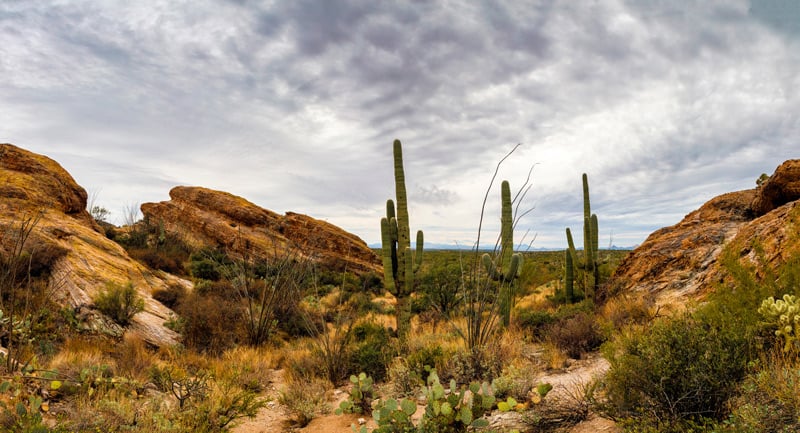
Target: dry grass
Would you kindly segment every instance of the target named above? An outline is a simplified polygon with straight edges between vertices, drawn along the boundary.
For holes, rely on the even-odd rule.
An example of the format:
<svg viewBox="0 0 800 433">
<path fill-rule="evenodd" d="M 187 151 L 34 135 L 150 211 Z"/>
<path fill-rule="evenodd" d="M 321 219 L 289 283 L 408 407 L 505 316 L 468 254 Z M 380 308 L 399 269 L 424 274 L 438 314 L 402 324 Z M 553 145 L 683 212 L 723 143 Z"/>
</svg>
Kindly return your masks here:
<svg viewBox="0 0 800 433">
<path fill-rule="evenodd" d="M 213 376 L 219 380 L 226 381 L 244 389 L 259 392 L 268 386 L 274 369 L 280 365 L 283 360 L 283 351 L 264 347 L 259 348 L 245 347 L 238 347 L 224 353 L 222 357 L 212 360 L 210 367 Z"/>
<path fill-rule="evenodd" d="M 609 336 L 615 331 L 628 327 L 645 324 L 653 320 L 657 313 L 653 297 L 641 296 L 633 296 L 621 295 L 608 300 L 600 309 L 597 320 L 604 335 Z"/>
<path fill-rule="evenodd" d="M 566 353 L 556 345 L 550 342 L 546 342 L 541 345 L 543 350 L 542 359 L 547 369 L 562 369 L 566 367 L 568 357 Z"/>
<path fill-rule="evenodd" d="M 157 355 L 146 347 L 145 343 L 140 337 L 130 334 L 126 334 L 122 343 L 115 348 L 114 355 L 117 367 L 117 375 L 136 380 L 140 382 L 145 382 L 148 378 L 148 372 L 153 365 L 158 361 Z"/>
<path fill-rule="evenodd" d="M 333 385 L 326 380 L 317 378 L 312 378 L 305 380 L 287 376 L 286 388 L 280 391 L 279 402 L 289 408 L 293 415 L 293 422 L 300 427 L 304 427 L 317 415 L 329 413 L 330 409 L 328 402 Z"/>
<path fill-rule="evenodd" d="M 105 366 L 112 370 L 116 369 L 116 362 L 112 357 L 102 351 L 102 347 L 106 344 L 101 344 L 95 339 L 88 339 L 80 337 L 72 337 L 67 340 L 59 353 L 54 356 L 49 363 L 49 368 L 68 378 L 77 379 L 83 369 L 102 366 Z"/>
</svg>

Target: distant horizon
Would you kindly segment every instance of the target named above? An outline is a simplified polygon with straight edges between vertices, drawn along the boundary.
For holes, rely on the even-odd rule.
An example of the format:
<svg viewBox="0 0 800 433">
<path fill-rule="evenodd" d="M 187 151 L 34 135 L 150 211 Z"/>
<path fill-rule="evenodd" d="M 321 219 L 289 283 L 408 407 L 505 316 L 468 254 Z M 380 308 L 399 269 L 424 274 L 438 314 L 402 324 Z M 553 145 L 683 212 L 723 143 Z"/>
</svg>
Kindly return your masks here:
<svg viewBox="0 0 800 433">
<path fill-rule="evenodd" d="M 473 251 L 472 247 L 468 248 L 455 244 L 438 244 L 426 245 L 422 246 L 424 250 L 436 250 L 459 251 Z M 514 249 L 518 252 L 547 252 L 564 251 L 566 248 L 533 247 L 529 249 Z M 624 247 L 613 245 L 609 248 L 600 248 L 600 251 L 614 250 L 619 251 L 631 251 L 637 248 L 639 244 L 629 247 Z M 366 244 L 370 249 L 379 249 L 383 246 L 379 243 Z M 479 251 L 493 251 L 494 247 L 484 247 L 479 249 Z M 581 251 L 583 250 L 583 246 L 576 246 L 576 250 Z M 412 245 L 412 251 L 414 249 Z"/>
</svg>

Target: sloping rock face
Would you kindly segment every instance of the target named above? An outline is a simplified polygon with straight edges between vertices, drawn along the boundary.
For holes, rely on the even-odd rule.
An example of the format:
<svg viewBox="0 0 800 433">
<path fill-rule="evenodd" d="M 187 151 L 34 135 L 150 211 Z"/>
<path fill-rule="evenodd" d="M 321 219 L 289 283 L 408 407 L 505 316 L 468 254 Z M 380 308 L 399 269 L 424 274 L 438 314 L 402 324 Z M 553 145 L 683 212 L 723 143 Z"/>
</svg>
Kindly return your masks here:
<svg viewBox="0 0 800 433">
<path fill-rule="evenodd" d="M 287 253 L 289 249 L 300 252 L 302 256 L 334 269 L 360 273 L 381 271 L 381 262 L 376 254 L 360 238 L 326 222 L 304 215 L 290 212 L 283 216 L 262 208 L 240 197 L 224 192 L 198 187 L 177 186 L 170 191 L 170 201 L 142 204 L 141 209 L 143 214 L 149 221 L 163 225 L 165 231 L 179 235 L 188 244 L 196 247 L 209 246 L 222 248 L 240 254 L 246 253 L 262 258 L 268 258 Z"/>
<path fill-rule="evenodd" d="M 741 261 L 755 266 L 760 274 L 759 267 L 768 266 L 773 268 L 782 263 L 792 254 L 797 252 L 800 224 L 800 160 L 789 160 L 780 165 L 769 179 L 754 189 L 724 194 L 709 201 L 697 210 L 690 213 L 678 224 L 657 230 L 625 258 L 610 279 L 608 289 L 610 293 L 640 293 L 654 296 L 657 303 L 663 305 L 679 303 L 689 297 L 701 296 L 727 278 L 720 262 L 720 255 L 726 248 Z M 755 242 L 763 252 L 762 258 L 755 257 Z"/>
<path fill-rule="evenodd" d="M 151 297 L 153 291 L 166 288 L 171 284 L 190 286 L 189 282 L 164 274 L 156 274 L 129 257 L 123 248 L 105 237 L 86 209 L 87 194 L 59 164 L 51 159 L 22 149 L 10 144 L 0 144 L 0 254 L 7 254 L 15 232 L 14 228 L 27 219 L 37 221 L 25 246 L 26 251 L 31 251 L 35 259 L 43 255 L 49 276 L 49 287 L 57 301 L 72 307 L 90 328 L 120 336 L 123 330 L 92 309 L 94 297 L 110 283 L 125 284 L 130 281 L 145 301 L 145 311 L 136 315 L 126 331 L 137 333 L 148 343 L 159 346 L 176 344 L 180 336 L 162 325 L 175 314 Z"/>
</svg>

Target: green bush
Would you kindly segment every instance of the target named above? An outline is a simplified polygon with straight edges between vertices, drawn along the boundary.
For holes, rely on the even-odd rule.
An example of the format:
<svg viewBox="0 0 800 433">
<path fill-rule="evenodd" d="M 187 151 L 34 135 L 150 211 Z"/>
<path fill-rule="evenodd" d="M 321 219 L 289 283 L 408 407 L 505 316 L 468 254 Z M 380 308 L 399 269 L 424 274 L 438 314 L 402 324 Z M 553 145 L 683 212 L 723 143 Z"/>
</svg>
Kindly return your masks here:
<svg viewBox="0 0 800 433">
<path fill-rule="evenodd" d="M 604 355 L 612 365 L 604 381 L 610 412 L 617 417 L 636 417 L 646 413 L 661 422 L 678 423 L 685 421 L 701 421 L 705 418 L 720 418 L 725 414 L 727 400 L 734 395 L 738 382 L 743 378 L 750 353 L 749 337 L 730 324 L 734 321 L 721 322 L 715 319 L 715 315 L 702 312 L 694 315 L 687 314 L 677 317 L 658 321 L 650 328 L 620 336 L 616 342 L 604 346 Z"/>
<path fill-rule="evenodd" d="M 191 262 L 190 267 L 191 275 L 196 278 L 214 281 L 218 281 L 221 277 L 221 273 L 216 263 L 210 259 L 206 258 L 200 260 Z"/>
<path fill-rule="evenodd" d="M 109 282 L 106 286 L 105 290 L 101 291 L 94 300 L 96 308 L 110 318 L 122 326 L 127 326 L 135 314 L 144 310 L 144 300 L 139 296 L 131 281 L 124 285 Z"/>
<path fill-rule="evenodd" d="M 352 337 L 353 345 L 350 357 L 350 372 L 363 372 L 377 381 L 383 381 L 387 374 L 387 367 L 390 363 L 393 357 L 393 352 L 391 349 L 389 331 L 381 325 L 376 323 L 364 322 L 354 326 L 352 330 Z"/>
</svg>

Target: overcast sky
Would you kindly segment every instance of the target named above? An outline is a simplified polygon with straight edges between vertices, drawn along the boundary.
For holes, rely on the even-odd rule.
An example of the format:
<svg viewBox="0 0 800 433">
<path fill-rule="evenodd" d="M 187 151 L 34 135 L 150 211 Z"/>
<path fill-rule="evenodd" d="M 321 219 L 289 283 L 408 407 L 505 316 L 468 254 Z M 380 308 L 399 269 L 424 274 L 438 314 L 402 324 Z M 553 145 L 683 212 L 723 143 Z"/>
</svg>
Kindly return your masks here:
<svg viewBox="0 0 800 433">
<path fill-rule="evenodd" d="M 795 1 L 482 1 L 155 1 L 56 1 L 0 0 L 0 139 L 56 159 L 120 222 L 126 205 L 165 200 L 175 185 L 197 185 L 231 192 L 276 212 L 296 211 L 329 221 L 374 244 L 380 241 L 379 220 L 394 193 L 391 146 L 396 137 L 403 142 L 412 231 L 423 229 L 427 242 L 471 246 L 477 234 L 482 200 L 498 161 L 520 142 L 521 146 L 503 163 L 487 204 L 483 238 L 494 240 L 499 219 L 499 179 L 508 179 L 514 190 L 522 186 L 532 166 L 532 186 L 519 209 L 534 209 L 518 222 L 515 240 L 541 247 L 564 247 L 567 225 L 580 232 L 582 221 L 581 172 L 589 175 L 593 211 L 599 216 L 602 245 L 634 246 L 656 229 L 673 224 L 716 194 L 755 187 L 755 179 L 787 159 L 800 158 L 800 6 Z"/>
</svg>

